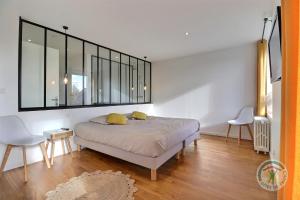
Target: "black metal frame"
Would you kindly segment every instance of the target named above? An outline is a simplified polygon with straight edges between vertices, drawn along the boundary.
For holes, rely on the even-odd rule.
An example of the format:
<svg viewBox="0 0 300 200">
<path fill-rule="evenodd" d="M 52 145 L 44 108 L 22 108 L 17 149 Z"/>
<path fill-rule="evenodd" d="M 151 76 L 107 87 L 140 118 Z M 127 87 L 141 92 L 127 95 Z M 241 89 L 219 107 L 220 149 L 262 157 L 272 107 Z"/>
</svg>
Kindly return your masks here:
<svg viewBox="0 0 300 200">
<path fill-rule="evenodd" d="M 281 49 L 282 44 L 282 40 L 281 36 L 282 38 L 281 25 L 281 7 L 279 6 L 277 6 L 277 11 L 274 22 L 273 23 L 270 36 L 268 42 L 269 59 L 270 74 L 271 82 L 272 83 L 276 82 L 281 80 L 281 77 L 277 78 L 279 79 L 273 80 L 272 70 L 271 51 L 271 46 L 270 42 L 273 35 L 274 30 L 277 22 L 278 20 L 278 26 L 280 42 L 280 51 Z"/>
<path fill-rule="evenodd" d="M 130 55 L 89 41 L 48 27 L 26 20 L 20 17 L 19 20 L 19 32 L 18 55 L 18 108 L 19 112 L 28 111 L 50 110 L 67 109 L 82 108 L 95 107 L 114 106 L 123 105 L 146 104 L 150 104 L 152 101 L 151 97 L 152 95 L 151 84 L 152 86 L 152 63 L 143 59 L 138 58 Z M 46 89 L 47 67 L 46 69 L 47 61 L 47 31 L 52 31 L 61 34 L 65 36 L 65 75 L 68 71 L 68 63 L 67 59 L 68 53 L 68 38 L 70 37 L 82 41 L 82 51 L 83 55 L 82 62 L 83 92 L 82 105 L 68 105 L 68 87 L 66 83 L 65 88 L 65 105 L 47 107 L 46 102 L 46 97 L 47 93 Z M 44 97 L 43 101 L 44 105 L 43 107 L 32 107 L 22 108 L 22 45 L 22 37 L 23 23 L 27 23 L 44 29 Z M 99 60 L 97 58 L 97 104 L 93 104 L 93 100 L 90 105 L 85 105 L 84 83 L 85 67 L 85 44 L 87 43 L 97 46 L 97 57 L 99 58 L 99 52 L 99 47 L 109 50 L 109 58 L 110 72 L 110 98 L 109 104 L 105 103 L 99 103 L 99 77 Z M 137 63 L 137 71 L 138 69 L 138 60 L 144 61 L 144 75 L 145 73 L 145 66 L 146 62 L 150 64 L 150 88 L 150 101 L 145 103 L 145 93 L 144 96 L 144 102 L 138 102 L 138 94 L 137 97 L 137 102 L 133 103 L 131 100 L 131 95 L 130 95 L 132 91 L 130 85 L 130 78 L 134 79 L 130 74 L 130 59 L 132 58 L 136 59 Z M 121 98 L 121 70 L 122 64 L 121 60 L 122 55 L 129 56 L 129 64 L 129 103 L 122 103 Z M 111 62 L 115 62 L 119 63 L 120 69 L 120 103 L 111 103 Z M 115 61 L 111 59 L 111 52 L 113 51 L 120 54 L 120 58 L 119 62 Z M 138 83 L 138 72 L 137 74 L 137 85 Z M 144 85 L 145 83 L 145 74 L 144 76 Z"/>
</svg>

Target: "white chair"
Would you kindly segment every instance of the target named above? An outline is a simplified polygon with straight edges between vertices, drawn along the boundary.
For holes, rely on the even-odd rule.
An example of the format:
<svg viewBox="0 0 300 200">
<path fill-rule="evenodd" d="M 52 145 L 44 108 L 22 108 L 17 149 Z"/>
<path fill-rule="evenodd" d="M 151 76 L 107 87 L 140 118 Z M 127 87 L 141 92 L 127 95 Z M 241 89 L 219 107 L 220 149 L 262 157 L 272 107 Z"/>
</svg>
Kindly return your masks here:
<svg viewBox="0 0 300 200">
<path fill-rule="evenodd" d="M 252 140 L 253 142 L 253 137 L 250 126 L 253 122 L 254 116 L 254 108 L 252 107 L 244 107 L 240 112 L 237 118 L 233 120 L 229 120 L 228 122 L 229 126 L 227 134 L 226 141 L 226 143 L 230 132 L 231 126 L 239 126 L 239 131 L 238 144 L 240 144 L 241 136 L 241 132 L 242 126 L 246 126 L 247 127 Z"/>
<path fill-rule="evenodd" d="M 46 138 L 42 136 L 31 135 L 27 129 L 26 128 L 22 120 L 16 116 L 3 116 L 5 117 L 0 117 L 0 143 L 5 144 L 7 145 L 6 149 L 1 166 L 0 171 L 0 177 L 2 174 L 5 166 L 8 159 L 10 153 L 13 147 L 21 147 L 23 152 L 24 170 L 25 183 L 26 182 L 28 182 L 27 164 L 26 157 L 26 147 L 34 146 L 39 145 L 41 149 L 44 158 L 46 162 L 48 168 L 50 168 L 50 165 L 48 157 L 46 151 L 45 146 L 45 142 Z"/>
</svg>

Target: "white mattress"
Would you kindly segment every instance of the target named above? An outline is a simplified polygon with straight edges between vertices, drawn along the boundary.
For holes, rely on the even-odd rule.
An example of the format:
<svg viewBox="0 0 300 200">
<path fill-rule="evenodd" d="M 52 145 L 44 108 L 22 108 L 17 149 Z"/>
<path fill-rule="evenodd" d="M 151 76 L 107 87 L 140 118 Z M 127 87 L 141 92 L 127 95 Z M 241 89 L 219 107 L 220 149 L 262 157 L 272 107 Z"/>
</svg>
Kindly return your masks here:
<svg viewBox="0 0 300 200">
<path fill-rule="evenodd" d="M 85 122 L 77 124 L 75 128 L 75 135 L 85 140 L 99 143 L 117 148 L 137 154 L 152 157 L 158 157 L 169 149 L 176 145 L 199 130 L 200 126 L 199 121 L 192 119 L 164 118 L 160 117 L 151 117 L 146 120 L 128 120 L 128 125 L 105 125 L 93 122 Z"/>
</svg>

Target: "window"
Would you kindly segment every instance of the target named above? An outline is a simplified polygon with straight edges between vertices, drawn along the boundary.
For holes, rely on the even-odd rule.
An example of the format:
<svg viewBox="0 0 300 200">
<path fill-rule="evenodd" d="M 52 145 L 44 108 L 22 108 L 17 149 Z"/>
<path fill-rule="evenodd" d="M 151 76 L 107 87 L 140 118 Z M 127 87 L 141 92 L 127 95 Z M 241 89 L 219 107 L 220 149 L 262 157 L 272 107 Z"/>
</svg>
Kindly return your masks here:
<svg viewBox="0 0 300 200">
<path fill-rule="evenodd" d="M 151 103 L 151 63 L 145 60 L 134 57 L 115 50 L 110 49 L 82 39 L 31 22 L 20 18 L 19 57 L 19 111 L 43 110 L 54 109 L 62 109 L 83 107 L 121 105 Z"/>
</svg>

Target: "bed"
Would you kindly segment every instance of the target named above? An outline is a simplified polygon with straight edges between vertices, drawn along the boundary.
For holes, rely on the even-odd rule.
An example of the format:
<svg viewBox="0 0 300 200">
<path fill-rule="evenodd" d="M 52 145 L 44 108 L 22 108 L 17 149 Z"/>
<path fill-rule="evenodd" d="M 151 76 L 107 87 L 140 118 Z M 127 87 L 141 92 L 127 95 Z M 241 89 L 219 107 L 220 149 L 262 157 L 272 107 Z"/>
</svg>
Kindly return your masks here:
<svg viewBox="0 0 300 200">
<path fill-rule="evenodd" d="M 157 169 L 168 160 L 175 155 L 178 158 L 183 155 L 185 146 L 190 145 L 194 140 L 194 145 L 197 145 L 197 140 L 199 136 L 200 124 L 197 120 L 191 119 L 170 118 L 156 117 L 148 117 L 148 120 L 128 120 L 128 125 L 110 125 L 96 121 L 83 122 L 76 125 L 74 141 L 78 146 L 78 151 L 82 147 L 86 147 L 117 158 L 151 169 L 151 180 L 157 180 Z"/>
</svg>

